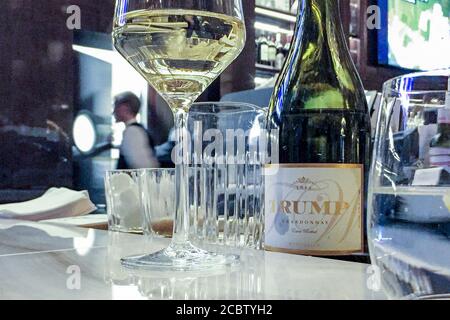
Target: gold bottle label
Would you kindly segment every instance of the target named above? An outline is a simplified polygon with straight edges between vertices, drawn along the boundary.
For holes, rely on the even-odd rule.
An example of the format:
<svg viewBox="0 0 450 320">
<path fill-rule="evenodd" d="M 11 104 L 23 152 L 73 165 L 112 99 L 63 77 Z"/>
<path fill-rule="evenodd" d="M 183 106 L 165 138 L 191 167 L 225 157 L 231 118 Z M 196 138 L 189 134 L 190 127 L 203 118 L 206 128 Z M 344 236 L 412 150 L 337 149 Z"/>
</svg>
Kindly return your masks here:
<svg viewBox="0 0 450 320">
<path fill-rule="evenodd" d="M 363 165 L 345 164 L 285 164 L 265 166 L 265 250 L 310 255 L 344 255 L 354 253 L 360 253 L 364 251 L 363 224 L 363 200 L 364 170 Z"/>
</svg>

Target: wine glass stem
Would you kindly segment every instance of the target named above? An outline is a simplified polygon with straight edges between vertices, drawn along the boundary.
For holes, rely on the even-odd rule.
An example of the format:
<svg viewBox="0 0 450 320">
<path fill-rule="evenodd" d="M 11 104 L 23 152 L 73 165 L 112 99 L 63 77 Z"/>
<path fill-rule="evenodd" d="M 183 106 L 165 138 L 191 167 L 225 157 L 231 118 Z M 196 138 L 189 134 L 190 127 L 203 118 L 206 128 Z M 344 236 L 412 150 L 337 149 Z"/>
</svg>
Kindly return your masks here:
<svg viewBox="0 0 450 320">
<path fill-rule="evenodd" d="M 188 175 L 189 145 L 190 144 L 189 137 L 187 133 L 186 124 L 187 112 L 180 108 L 175 115 L 175 125 L 177 141 L 178 150 L 176 165 L 176 202 L 175 211 L 174 232 L 172 245 L 185 245 L 189 240 L 189 215 L 188 196 L 189 180 Z"/>
</svg>

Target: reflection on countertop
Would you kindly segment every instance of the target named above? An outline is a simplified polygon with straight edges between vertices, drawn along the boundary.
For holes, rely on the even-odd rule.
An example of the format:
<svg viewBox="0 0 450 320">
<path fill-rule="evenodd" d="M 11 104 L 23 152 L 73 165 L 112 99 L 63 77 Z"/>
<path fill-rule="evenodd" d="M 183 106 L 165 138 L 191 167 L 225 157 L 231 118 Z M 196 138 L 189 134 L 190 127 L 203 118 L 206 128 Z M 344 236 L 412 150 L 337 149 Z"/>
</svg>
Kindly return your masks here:
<svg viewBox="0 0 450 320">
<path fill-rule="evenodd" d="M 241 264 L 236 267 L 227 267 L 200 273 L 184 272 L 158 272 L 134 271 L 123 268 L 119 260 L 124 257 L 154 252 L 167 246 L 169 242 L 165 239 L 151 239 L 140 236 L 38 223 L 21 222 L 8 220 L 0 220 L 0 295 L 0 299 L 144 299 L 209 300 L 322 299 L 384 299 L 382 292 L 371 291 L 367 285 L 370 276 L 367 265 L 317 258 L 249 250 L 240 250 Z"/>
</svg>

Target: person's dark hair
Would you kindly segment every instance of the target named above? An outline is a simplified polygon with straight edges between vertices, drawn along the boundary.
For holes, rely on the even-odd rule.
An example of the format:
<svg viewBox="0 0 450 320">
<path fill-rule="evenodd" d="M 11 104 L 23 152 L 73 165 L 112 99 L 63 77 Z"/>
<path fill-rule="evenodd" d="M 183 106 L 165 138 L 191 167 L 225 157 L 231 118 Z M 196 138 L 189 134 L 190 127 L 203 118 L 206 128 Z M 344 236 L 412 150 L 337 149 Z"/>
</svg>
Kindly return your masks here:
<svg viewBox="0 0 450 320">
<path fill-rule="evenodd" d="M 140 100 L 134 93 L 130 92 L 125 92 L 118 95 L 114 98 L 114 108 L 116 108 L 121 105 L 123 104 L 127 105 L 132 113 L 136 115 L 139 113 L 141 106 L 141 102 Z"/>
</svg>

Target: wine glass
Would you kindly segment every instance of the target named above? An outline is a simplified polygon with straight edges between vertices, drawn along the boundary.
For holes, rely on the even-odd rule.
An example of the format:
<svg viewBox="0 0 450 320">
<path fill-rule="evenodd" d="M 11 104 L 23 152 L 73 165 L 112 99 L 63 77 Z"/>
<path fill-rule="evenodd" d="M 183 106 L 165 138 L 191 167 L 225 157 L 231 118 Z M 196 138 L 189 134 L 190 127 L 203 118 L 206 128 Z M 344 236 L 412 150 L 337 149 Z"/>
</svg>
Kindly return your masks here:
<svg viewBox="0 0 450 320">
<path fill-rule="evenodd" d="M 368 211 L 368 236 L 373 267 L 372 286 L 375 290 L 383 289 L 390 299 L 409 299 L 450 298 L 450 134 L 450 95 L 448 88 L 450 73 L 449 69 L 445 70 L 411 74 L 398 77 L 385 83 L 379 114 L 372 166 L 369 184 Z"/>
<path fill-rule="evenodd" d="M 113 36 L 115 48 L 155 89 L 166 101 L 174 112 L 178 149 L 176 163 L 176 181 L 174 235 L 171 245 L 165 250 L 146 256 L 123 259 L 122 263 L 128 267 L 136 267 L 153 269 L 194 270 L 233 263 L 238 260 L 237 256 L 214 254 L 197 248 L 189 241 L 188 180 L 186 146 L 188 142 L 185 132 L 187 111 L 205 89 L 238 57 L 245 45 L 246 34 L 241 0 L 116 0 Z"/>
</svg>

